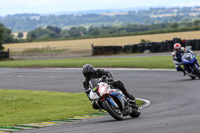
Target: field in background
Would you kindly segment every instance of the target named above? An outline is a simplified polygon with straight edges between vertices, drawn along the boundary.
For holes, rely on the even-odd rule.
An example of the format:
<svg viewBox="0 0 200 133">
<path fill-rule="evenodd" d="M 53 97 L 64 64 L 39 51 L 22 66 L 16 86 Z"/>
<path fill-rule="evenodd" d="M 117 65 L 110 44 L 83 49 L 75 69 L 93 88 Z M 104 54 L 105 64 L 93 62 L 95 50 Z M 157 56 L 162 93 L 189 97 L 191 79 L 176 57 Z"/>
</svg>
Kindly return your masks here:
<svg viewBox="0 0 200 133">
<path fill-rule="evenodd" d="M 172 40 L 173 38 L 190 39 L 200 39 L 200 31 L 193 31 L 191 32 L 180 32 L 174 33 L 156 34 L 146 35 L 130 36 L 118 37 L 98 38 L 89 39 L 69 40 L 56 41 L 42 42 L 20 43 L 10 44 L 4 44 L 5 50 L 10 49 L 10 57 L 13 59 L 47 59 L 75 57 L 90 56 L 92 53 L 91 48 L 91 44 L 94 44 L 94 46 L 122 46 L 132 44 L 138 44 L 142 41 L 140 39 L 149 40 L 152 42 L 159 42 L 167 40 Z"/>
<path fill-rule="evenodd" d="M 140 43 L 141 39 L 149 40 L 153 42 L 160 42 L 166 40 L 171 40 L 176 37 L 183 39 L 199 39 L 200 37 L 200 31 L 193 31 L 191 32 L 184 32 L 170 33 L 160 34 L 142 35 L 134 36 L 116 37 L 102 38 L 90 39 L 70 40 L 60 41 L 40 42 L 22 43 L 10 44 L 6 44 L 2 45 L 7 49 L 9 48 L 12 51 L 22 51 L 25 49 L 43 48 L 52 47 L 56 49 L 66 49 L 74 51 L 87 50 L 91 50 L 91 44 L 93 44 L 96 46 L 116 45 L 136 44 Z"/>
</svg>

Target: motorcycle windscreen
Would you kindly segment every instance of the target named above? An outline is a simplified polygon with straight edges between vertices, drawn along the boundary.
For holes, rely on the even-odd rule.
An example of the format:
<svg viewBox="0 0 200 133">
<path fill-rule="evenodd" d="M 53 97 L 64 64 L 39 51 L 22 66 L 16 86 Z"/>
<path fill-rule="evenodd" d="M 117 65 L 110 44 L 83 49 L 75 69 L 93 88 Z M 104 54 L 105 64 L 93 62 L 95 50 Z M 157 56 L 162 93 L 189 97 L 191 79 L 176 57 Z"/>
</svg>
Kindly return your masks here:
<svg viewBox="0 0 200 133">
<path fill-rule="evenodd" d="M 90 80 L 89 83 L 90 87 L 93 89 L 98 86 L 98 79 L 94 78 Z"/>
<path fill-rule="evenodd" d="M 188 54 L 184 54 L 182 58 L 182 63 L 185 64 L 193 64 L 195 61 L 196 59 L 197 58 L 192 55 L 194 54 L 186 53 Z"/>
</svg>

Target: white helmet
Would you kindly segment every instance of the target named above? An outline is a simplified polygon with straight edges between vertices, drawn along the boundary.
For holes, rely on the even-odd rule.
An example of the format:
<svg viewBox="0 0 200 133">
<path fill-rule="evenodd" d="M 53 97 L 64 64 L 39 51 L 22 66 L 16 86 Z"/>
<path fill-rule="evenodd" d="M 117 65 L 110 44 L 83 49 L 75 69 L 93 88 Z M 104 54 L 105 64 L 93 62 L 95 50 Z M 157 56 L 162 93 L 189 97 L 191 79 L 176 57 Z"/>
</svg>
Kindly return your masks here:
<svg viewBox="0 0 200 133">
<path fill-rule="evenodd" d="M 175 43 L 174 45 L 174 49 L 176 52 L 180 52 L 181 48 L 181 44 L 179 43 Z"/>
</svg>

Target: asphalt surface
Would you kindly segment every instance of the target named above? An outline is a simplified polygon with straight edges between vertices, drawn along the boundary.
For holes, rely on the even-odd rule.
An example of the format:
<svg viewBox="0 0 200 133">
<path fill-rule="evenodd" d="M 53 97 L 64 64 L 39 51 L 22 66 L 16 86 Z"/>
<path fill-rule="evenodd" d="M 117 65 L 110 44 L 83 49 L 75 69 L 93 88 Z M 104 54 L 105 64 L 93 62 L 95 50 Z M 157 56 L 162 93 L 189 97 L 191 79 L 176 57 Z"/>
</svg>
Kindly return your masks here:
<svg viewBox="0 0 200 133">
<path fill-rule="evenodd" d="M 116 121 L 110 116 L 105 116 L 93 119 L 89 119 L 74 123 L 67 124 L 60 126 L 56 126 L 26 131 L 22 131 L 25 133 L 96 133 L 117 133 L 121 132 L 134 133 L 200 133 L 200 127 L 200 80 L 191 80 L 188 76 L 184 77 L 182 73 L 168 70 L 135 70 L 131 69 L 127 70 L 123 69 L 114 70 L 107 68 L 107 70 L 112 70 L 113 73 L 116 80 L 119 79 L 123 81 L 128 91 L 136 97 L 142 98 L 151 101 L 151 105 L 141 110 L 141 116 L 138 118 L 125 117 L 123 121 Z M 83 77 L 81 74 L 81 69 L 32 69 L 0 68 L 0 88 L 7 89 L 39 90 L 46 91 L 75 92 L 83 92 L 82 83 Z"/>
</svg>

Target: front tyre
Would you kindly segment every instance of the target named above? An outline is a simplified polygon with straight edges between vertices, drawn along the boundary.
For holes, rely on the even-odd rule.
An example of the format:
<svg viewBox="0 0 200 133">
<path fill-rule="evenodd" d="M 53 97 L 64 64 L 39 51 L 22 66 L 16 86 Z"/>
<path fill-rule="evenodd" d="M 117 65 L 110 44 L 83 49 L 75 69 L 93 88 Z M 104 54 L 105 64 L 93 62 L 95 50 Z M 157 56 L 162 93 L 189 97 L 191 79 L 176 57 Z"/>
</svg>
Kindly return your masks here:
<svg viewBox="0 0 200 133">
<path fill-rule="evenodd" d="M 200 71 L 195 65 L 192 67 L 195 73 L 199 78 L 200 80 Z"/>
<path fill-rule="evenodd" d="M 109 104 L 111 103 L 107 101 L 109 100 L 104 100 L 102 103 L 102 104 L 105 109 L 111 116 L 117 120 L 122 120 L 123 118 L 123 116 L 120 109 L 116 109 L 112 104 Z"/>
</svg>

